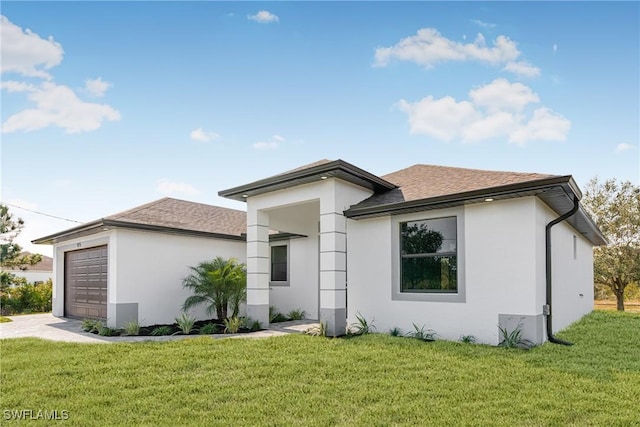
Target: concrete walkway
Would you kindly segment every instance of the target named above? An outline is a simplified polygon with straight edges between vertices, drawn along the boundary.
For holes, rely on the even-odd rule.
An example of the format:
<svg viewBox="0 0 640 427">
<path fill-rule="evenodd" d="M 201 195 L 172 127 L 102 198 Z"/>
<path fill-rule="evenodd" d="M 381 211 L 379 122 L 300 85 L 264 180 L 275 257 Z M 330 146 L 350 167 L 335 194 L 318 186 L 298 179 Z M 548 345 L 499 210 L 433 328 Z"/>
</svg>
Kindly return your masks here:
<svg viewBox="0 0 640 427">
<path fill-rule="evenodd" d="M 81 320 L 54 317 L 50 312 L 45 314 L 38 314 L 14 316 L 8 316 L 13 322 L 0 323 L 0 339 L 11 338 L 36 337 L 54 341 L 89 343 L 139 342 L 150 341 L 169 341 L 199 337 L 204 335 L 146 336 L 105 337 L 81 331 Z M 313 320 L 299 320 L 272 324 L 269 329 L 250 333 L 236 334 L 223 334 L 207 335 L 213 338 L 264 338 L 302 332 L 318 323 Z"/>
</svg>

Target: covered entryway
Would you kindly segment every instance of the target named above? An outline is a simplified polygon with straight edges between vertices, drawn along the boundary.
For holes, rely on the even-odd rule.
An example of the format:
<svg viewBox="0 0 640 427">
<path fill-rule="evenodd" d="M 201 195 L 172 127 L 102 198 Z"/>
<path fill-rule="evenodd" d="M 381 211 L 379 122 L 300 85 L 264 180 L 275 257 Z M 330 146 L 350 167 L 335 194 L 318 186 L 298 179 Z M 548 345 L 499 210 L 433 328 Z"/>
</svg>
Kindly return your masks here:
<svg viewBox="0 0 640 427">
<path fill-rule="evenodd" d="M 107 245 L 65 253 L 64 272 L 64 317 L 107 319 L 107 280 L 108 254 Z"/>
</svg>

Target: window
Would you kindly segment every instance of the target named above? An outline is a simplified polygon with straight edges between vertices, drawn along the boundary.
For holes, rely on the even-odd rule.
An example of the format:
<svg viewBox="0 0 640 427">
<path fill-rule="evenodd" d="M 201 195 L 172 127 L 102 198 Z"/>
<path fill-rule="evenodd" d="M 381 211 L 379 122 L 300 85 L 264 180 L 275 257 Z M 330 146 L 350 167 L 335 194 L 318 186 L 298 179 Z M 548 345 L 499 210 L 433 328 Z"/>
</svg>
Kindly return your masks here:
<svg viewBox="0 0 640 427">
<path fill-rule="evenodd" d="M 280 245 L 278 246 L 271 246 L 271 276 L 270 280 L 273 282 L 286 282 L 288 279 L 288 264 L 287 260 L 288 256 L 288 245 Z"/>
<path fill-rule="evenodd" d="M 458 293 L 457 262 L 457 234 L 456 217 L 441 218 L 404 222 L 400 223 L 400 291 L 406 293 Z"/>
</svg>

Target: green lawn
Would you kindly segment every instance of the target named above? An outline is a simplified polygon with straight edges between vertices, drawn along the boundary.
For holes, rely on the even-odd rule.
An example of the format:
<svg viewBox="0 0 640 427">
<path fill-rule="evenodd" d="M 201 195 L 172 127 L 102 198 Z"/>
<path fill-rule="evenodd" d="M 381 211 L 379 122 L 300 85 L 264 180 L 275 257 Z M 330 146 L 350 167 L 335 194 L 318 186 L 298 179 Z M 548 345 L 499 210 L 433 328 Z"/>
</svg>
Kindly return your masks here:
<svg viewBox="0 0 640 427">
<path fill-rule="evenodd" d="M 231 426 L 252 425 L 349 426 L 426 425 L 585 426 L 640 425 L 640 314 L 595 312 L 558 336 L 575 342 L 573 348 L 547 344 L 529 351 L 513 350 L 479 345 L 445 342 L 428 343 L 378 334 L 348 339 L 330 339 L 298 335 L 259 340 L 199 338 L 165 343 L 128 343 L 107 345 L 54 343 L 35 339 L 0 340 L 1 410 L 68 410 L 69 420 L 57 423 L 82 426 L 102 425 L 214 425 Z"/>
<path fill-rule="evenodd" d="M 0 316 L 0 323 L 4 323 L 11 322 L 13 321 L 9 318 L 2 316 Z"/>
</svg>

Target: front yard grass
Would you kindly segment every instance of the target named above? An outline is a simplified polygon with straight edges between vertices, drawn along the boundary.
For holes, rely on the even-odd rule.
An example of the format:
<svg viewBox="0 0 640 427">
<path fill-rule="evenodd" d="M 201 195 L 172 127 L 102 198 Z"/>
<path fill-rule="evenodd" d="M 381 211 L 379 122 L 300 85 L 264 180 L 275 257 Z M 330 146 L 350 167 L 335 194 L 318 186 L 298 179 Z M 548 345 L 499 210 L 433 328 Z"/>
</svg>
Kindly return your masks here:
<svg viewBox="0 0 640 427">
<path fill-rule="evenodd" d="M 12 320 L 10 318 L 2 316 L 0 316 L 0 323 L 3 323 L 12 322 Z"/>
<path fill-rule="evenodd" d="M 123 343 L 106 345 L 57 343 L 34 339 L 0 340 L 1 410 L 68 410 L 69 419 L 60 423 L 79 426 L 106 425 L 224 425 L 296 425 L 305 426 L 468 425 L 541 426 L 640 425 L 640 314 L 595 312 L 557 336 L 576 343 L 571 347 L 548 344 L 526 351 L 442 341 L 427 343 L 412 339 L 376 334 L 347 339 L 329 339 L 297 335 L 266 339 L 234 339 L 214 340 L 207 337 L 170 342 Z M 50 424 L 34 421 L 28 425 Z"/>
</svg>

